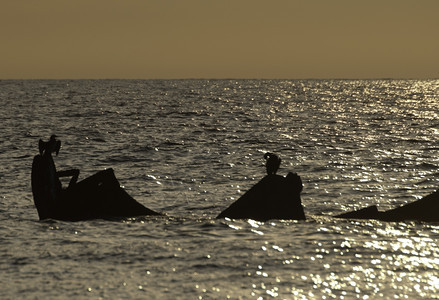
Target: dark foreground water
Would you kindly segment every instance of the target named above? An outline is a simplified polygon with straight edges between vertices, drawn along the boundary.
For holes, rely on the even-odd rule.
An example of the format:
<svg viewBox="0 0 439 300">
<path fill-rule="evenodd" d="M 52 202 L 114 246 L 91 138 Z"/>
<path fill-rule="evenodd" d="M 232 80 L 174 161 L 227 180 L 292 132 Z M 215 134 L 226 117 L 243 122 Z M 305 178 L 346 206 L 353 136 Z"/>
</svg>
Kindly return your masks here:
<svg viewBox="0 0 439 300">
<path fill-rule="evenodd" d="M 180 81 L 0 81 L 1 120 L 0 167 L 0 299 L 46 299 L 50 298 L 89 299 L 313 299 L 439 298 L 439 223 L 393 223 L 333 219 L 332 215 L 373 204 L 384 210 L 416 200 L 439 188 L 439 81 L 310 81 L 214 81 L 202 80 Z M 58 169 L 80 168 L 82 179 L 104 168 L 113 167 L 117 177 L 130 195 L 149 208 L 166 213 L 166 217 L 146 217 L 112 221 L 98 220 L 82 222 L 39 221 L 33 202 L 30 185 L 30 172 L 33 156 L 37 154 L 39 137 L 45 140 L 55 132 L 64 143 L 60 155 L 55 159 Z M 304 183 L 302 199 L 308 221 L 290 221 L 216 220 L 214 217 L 265 175 L 263 155 L 267 151 L 278 153 L 283 159 L 279 174 L 286 175 L 288 171 L 298 172 Z"/>
</svg>

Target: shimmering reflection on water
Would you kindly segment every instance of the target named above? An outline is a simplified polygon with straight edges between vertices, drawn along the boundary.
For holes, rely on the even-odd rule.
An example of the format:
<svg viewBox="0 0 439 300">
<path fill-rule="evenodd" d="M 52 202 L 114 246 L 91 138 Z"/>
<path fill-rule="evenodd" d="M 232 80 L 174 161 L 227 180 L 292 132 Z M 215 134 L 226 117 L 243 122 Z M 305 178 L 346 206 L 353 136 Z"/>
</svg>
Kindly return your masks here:
<svg viewBox="0 0 439 300">
<path fill-rule="evenodd" d="M 439 141 L 439 80 L 359 80 L 311 80 L 295 81 L 285 80 L 85 81 L 0 81 L 2 136 L 0 143 L 0 201 L 0 298 L 43 298 L 223 299 L 360 298 L 438 298 L 439 230 L 438 224 L 362 222 L 331 219 L 331 215 L 374 204 L 385 210 L 427 195 L 439 187 Z M 57 132 L 64 144 L 56 162 L 59 169 L 80 168 L 82 178 L 104 168 L 112 167 L 121 183 L 132 196 L 147 206 L 166 213 L 164 218 L 139 218 L 122 221 L 58 222 L 38 222 L 30 191 L 29 172 L 38 139 Z M 215 216 L 264 175 L 262 155 L 267 150 L 279 153 L 283 161 L 279 173 L 298 172 L 304 183 L 302 198 L 308 221 L 257 221 L 214 220 Z"/>
<path fill-rule="evenodd" d="M 314 298 L 323 299 L 327 298 L 348 299 L 354 298 L 365 299 L 385 298 L 408 299 L 415 297 L 427 298 L 438 294 L 439 251 L 437 247 L 438 227 L 430 226 L 436 237 L 432 238 L 428 230 L 417 224 L 409 223 L 399 224 L 364 221 L 359 223 L 353 221 L 336 223 L 324 218 L 316 218 L 314 222 L 318 229 L 314 232 L 310 232 L 305 236 L 293 232 L 291 238 L 300 239 L 302 243 L 286 242 L 282 240 L 271 240 L 270 232 L 272 228 L 283 226 L 285 222 L 272 222 L 264 224 L 253 221 L 248 222 L 250 227 L 245 229 L 229 224 L 235 230 L 249 230 L 259 235 L 264 235 L 264 240 L 259 251 L 252 254 L 266 263 L 253 266 L 254 271 L 247 273 L 251 278 L 252 296 L 268 295 L 281 298 L 292 296 L 305 299 Z M 261 256 L 277 259 L 270 260 Z M 310 272 L 302 272 L 305 268 Z M 418 236 L 412 236 L 415 231 Z"/>
</svg>

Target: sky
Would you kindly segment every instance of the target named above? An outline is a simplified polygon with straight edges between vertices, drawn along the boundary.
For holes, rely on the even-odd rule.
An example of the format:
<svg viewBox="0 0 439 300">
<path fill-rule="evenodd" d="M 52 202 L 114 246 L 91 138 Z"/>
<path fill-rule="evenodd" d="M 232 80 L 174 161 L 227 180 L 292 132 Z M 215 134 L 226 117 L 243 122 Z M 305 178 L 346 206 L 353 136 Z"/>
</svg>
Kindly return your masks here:
<svg viewBox="0 0 439 300">
<path fill-rule="evenodd" d="M 333 78 L 439 78 L 439 1 L 433 0 L 203 0 L 0 0 L 0 79 L 141 79 L 236 78 L 326 79 Z"/>
</svg>

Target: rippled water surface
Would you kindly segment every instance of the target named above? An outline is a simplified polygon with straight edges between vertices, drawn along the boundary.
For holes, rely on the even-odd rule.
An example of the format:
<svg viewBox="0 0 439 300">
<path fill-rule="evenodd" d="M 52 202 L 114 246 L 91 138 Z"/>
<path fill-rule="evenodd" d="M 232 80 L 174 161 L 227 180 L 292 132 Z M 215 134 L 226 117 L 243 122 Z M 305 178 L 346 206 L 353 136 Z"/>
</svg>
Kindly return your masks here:
<svg viewBox="0 0 439 300">
<path fill-rule="evenodd" d="M 408 203 L 435 191 L 439 185 L 439 81 L 395 80 L 360 81 L 302 81 L 226 80 L 150 81 L 0 81 L 2 137 L 0 141 L 0 281 L 0 299 L 60 298 L 223 299 L 396 298 L 439 298 L 439 224 L 409 222 L 393 223 L 333 219 L 332 215 L 373 204 L 384 210 Z M 30 170 L 40 137 L 46 140 L 54 132 L 64 144 L 55 161 L 59 170 L 75 167 L 81 170 L 80 179 L 108 167 L 114 168 L 117 177 L 128 193 L 147 207 L 166 213 L 165 217 L 144 217 L 124 220 L 75 222 L 39 221 L 30 190 Z M 250 220 L 216 220 L 214 217 L 265 175 L 263 155 L 267 151 L 275 152 L 283 158 L 279 173 L 298 172 L 304 183 L 302 198 L 307 221 L 275 220 L 263 223 Z"/>
</svg>

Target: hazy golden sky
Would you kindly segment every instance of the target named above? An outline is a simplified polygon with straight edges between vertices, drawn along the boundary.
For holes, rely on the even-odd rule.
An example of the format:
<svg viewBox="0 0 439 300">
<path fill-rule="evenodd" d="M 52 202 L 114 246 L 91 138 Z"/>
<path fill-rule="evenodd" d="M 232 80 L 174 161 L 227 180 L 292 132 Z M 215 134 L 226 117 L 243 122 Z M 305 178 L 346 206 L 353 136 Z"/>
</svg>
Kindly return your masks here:
<svg viewBox="0 0 439 300">
<path fill-rule="evenodd" d="M 141 79 L 182 78 L 413 78 L 439 78 L 439 0 L 240 0 L 78 0 L 0 0 L 0 79 L 48 78 L 137 78 Z"/>
</svg>

